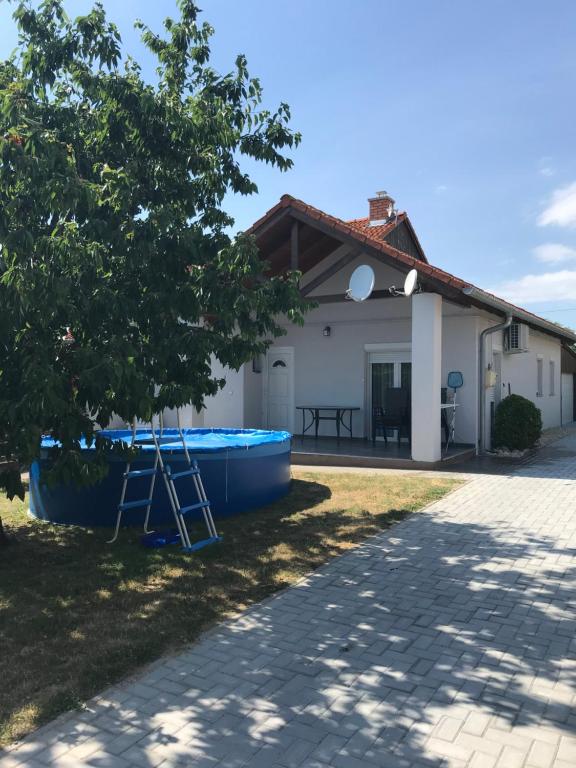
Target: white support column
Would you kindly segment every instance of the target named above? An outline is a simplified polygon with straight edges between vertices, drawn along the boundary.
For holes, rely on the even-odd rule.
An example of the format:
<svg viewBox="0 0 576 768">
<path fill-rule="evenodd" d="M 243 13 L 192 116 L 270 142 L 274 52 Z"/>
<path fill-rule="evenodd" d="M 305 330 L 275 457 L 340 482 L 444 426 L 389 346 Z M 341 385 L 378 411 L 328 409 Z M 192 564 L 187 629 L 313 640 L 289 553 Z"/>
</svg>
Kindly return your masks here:
<svg viewBox="0 0 576 768">
<path fill-rule="evenodd" d="M 441 460 L 441 418 L 440 414 L 441 392 L 441 367 L 442 321 L 442 296 L 431 293 L 422 293 L 412 295 L 412 404 L 411 408 L 412 460 L 424 462 L 434 462 Z"/>
</svg>

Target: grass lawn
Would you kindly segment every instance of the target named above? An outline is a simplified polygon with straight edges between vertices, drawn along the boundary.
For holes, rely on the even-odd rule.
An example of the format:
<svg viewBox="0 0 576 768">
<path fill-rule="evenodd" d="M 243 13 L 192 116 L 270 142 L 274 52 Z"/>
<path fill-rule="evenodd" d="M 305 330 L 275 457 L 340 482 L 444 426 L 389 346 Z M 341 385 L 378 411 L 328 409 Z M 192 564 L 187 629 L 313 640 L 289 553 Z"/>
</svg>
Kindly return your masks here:
<svg viewBox="0 0 576 768">
<path fill-rule="evenodd" d="M 123 530 L 116 545 L 106 545 L 109 530 L 51 526 L 27 518 L 27 503 L 0 501 L 0 513 L 9 531 L 16 534 L 17 541 L 0 551 L 0 746 L 12 742 L 63 711 L 79 705 L 89 697 L 156 658 L 191 641 L 211 625 L 293 583 L 319 565 L 451 490 L 459 482 L 436 477 L 295 472 L 291 493 L 280 502 L 243 517 L 216 523 L 225 541 L 193 555 L 183 555 L 176 546 L 154 551 L 139 546 L 139 531 Z"/>
</svg>

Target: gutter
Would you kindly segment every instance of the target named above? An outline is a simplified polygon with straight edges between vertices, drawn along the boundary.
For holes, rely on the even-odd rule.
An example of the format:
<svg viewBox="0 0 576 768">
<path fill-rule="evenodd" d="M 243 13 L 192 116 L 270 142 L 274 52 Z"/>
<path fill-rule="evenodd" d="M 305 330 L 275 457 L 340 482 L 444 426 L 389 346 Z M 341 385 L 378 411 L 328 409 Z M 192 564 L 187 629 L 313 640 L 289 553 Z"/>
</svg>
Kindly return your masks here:
<svg viewBox="0 0 576 768">
<path fill-rule="evenodd" d="M 474 299 L 503 314 L 507 317 L 510 316 L 533 327 L 541 329 L 558 337 L 567 338 L 571 344 L 576 343 L 576 332 L 547 320 L 524 310 L 474 286 L 470 285 L 462 289 L 462 293 L 468 297 Z"/>
</svg>

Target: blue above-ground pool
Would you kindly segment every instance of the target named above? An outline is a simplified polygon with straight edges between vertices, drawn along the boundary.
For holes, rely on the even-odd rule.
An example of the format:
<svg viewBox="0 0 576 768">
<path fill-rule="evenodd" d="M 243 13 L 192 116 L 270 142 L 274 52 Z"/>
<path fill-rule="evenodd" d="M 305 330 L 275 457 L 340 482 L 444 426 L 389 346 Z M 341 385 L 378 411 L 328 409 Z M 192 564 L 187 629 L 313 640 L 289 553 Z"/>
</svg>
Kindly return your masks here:
<svg viewBox="0 0 576 768">
<path fill-rule="evenodd" d="M 197 460 L 215 520 L 249 511 L 274 501 L 288 492 L 290 483 L 290 465 L 291 435 L 286 432 L 255 430 L 213 429 L 184 429 L 183 433 L 191 459 Z M 48 487 L 43 481 L 43 475 L 50 463 L 50 450 L 56 443 L 50 438 L 43 438 L 39 458 L 30 469 L 30 513 L 37 518 L 55 523 L 89 526 L 114 526 L 116 519 L 126 461 L 113 455 L 109 460 L 109 472 L 105 480 L 86 489 L 63 485 Z M 177 429 L 164 429 L 160 441 L 163 460 L 175 473 L 186 468 L 184 450 Z M 150 520 L 152 526 L 171 525 L 174 521 L 163 478 L 157 476 Z M 129 479 L 125 501 L 148 498 L 150 477 Z M 181 505 L 185 506 L 197 501 L 192 477 L 185 477 L 175 481 Z M 141 446 L 139 458 L 133 460 L 131 469 L 144 469 L 153 465 L 155 449 L 153 443 Z M 139 508 L 124 511 L 122 525 L 143 525 L 145 509 Z M 101 435 L 130 444 L 131 430 L 103 430 Z M 137 430 L 137 441 L 151 439 L 151 430 Z M 94 451 L 90 446 L 82 445 L 86 452 Z M 201 511 L 196 517 L 201 520 Z"/>
</svg>

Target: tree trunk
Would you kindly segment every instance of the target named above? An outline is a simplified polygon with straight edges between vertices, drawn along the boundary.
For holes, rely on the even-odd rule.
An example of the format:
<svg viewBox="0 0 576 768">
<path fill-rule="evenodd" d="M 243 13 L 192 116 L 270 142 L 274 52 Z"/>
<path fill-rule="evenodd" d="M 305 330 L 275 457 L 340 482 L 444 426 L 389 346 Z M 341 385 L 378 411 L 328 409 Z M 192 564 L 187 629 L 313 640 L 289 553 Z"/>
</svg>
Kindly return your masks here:
<svg viewBox="0 0 576 768">
<path fill-rule="evenodd" d="M 6 545 L 10 543 L 10 539 L 4 529 L 1 517 L 0 518 L 0 546 Z"/>
</svg>

